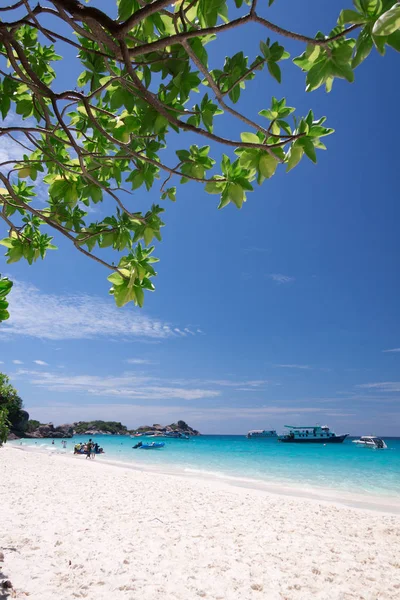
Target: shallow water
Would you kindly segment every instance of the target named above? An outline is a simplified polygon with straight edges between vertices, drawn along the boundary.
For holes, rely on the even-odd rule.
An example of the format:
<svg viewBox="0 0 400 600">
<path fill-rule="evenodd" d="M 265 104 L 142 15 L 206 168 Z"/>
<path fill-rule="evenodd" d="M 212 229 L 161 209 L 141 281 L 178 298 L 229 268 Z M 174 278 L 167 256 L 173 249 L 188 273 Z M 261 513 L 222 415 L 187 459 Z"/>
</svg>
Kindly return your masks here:
<svg viewBox="0 0 400 600">
<path fill-rule="evenodd" d="M 319 445 L 282 444 L 273 439 L 250 440 L 242 436 L 201 436 L 185 440 L 175 439 L 165 440 L 165 447 L 160 450 L 132 450 L 138 440 L 130 437 L 101 435 L 92 437 L 105 449 L 105 455 L 97 456 L 96 460 L 111 460 L 138 465 L 170 468 L 187 473 L 252 480 L 304 488 L 326 488 L 359 493 L 367 492 L 379 495 L 400 496 L 400 438 L 385 438 L 388 450 L 373 450 L 356 446 L 348 438 L 343 444 Z M 22 440 L 8 443 L 18 446 L 31 446 L 44 451 L 62 451 L 61 440 L 56 440 L 53 446 L 49 440 Z M 71 453 L 75 443 L 87 440 L 89 436 L 78 436 L 67 440 L 66 452 Z"/>
</svg>

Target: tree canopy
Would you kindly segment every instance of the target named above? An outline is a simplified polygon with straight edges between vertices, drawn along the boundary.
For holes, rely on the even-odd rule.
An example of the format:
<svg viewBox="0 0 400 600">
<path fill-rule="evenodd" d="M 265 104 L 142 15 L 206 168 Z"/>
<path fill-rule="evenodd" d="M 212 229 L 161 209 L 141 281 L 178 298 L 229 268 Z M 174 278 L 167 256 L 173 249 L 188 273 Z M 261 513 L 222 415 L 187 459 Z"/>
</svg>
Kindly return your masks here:
<svg viewBox="0 0 400 600">
<path fill-rule="evenodd" d="M 280 63 L 290 57 L 284 46 L 285 38 L 299 43 L 300 54 L 291 60 L 305 75 L 307 93 L 324 85 L 328 93 L 337 77 L 353 83 L 355 70 L 368 56 L 374 47 L 383 56 L 388 46 L 400 52 L 400 4 L 390 0 L 353 0 L 353 8 L 342 10 L 330 33 L 317 32 L 313 37 L 287 29 L 267 19 L 269 8 L 274 1 L 240 0 L 116 0 L 107 2 L 107 12 L 76 0 L 44 0 L 40 5 L 30 0 L 21 0 L 0 9 L 0 136 L 6 136 L 16 155 L 0 163 L 0 215 L 9 232 L 2 241 L 9 264 L 24 258 L 30 264 L 55 249 L 53 234 L 65 237 L 77 251 L 103 265 L 109 271 L 110 291 L 119 307 L 131 301 L 142 307 L 145 290 L 154 291 L 154 240 L 161 240 L 163 206 L 157 203 L 143 213 L 135 208 L 135 199 L 145 191 L 159 193 L 161 201 L 176 199 L 176 183 L 197 182 L 207 193 L 219 196 L 218 209 L 231 203 L 240 209 L 255 185 L 261 185 L 279 169 L 293 170 L 304 157 L 316 163 L 318 150 L 326 149 L 321 139 L 334 131 L 325 125 L 325 117 L 309 113 L 300 116 L 283 98 L 272 97 L 256 119 L 235 107 L 254 76 L 271 77 L 280 83 L 282 78 Z M 211 67 L 207 49 L 212 42 L 217 44 L 227 31 L 251 26 L 259 39 L 259 55 L 248 57 L 239 49 L 222 63 Z M 6 296 L 11 286 L 0 280 L 0 320 L 8 317 Z M 174 163 L 167 164 L 162 153 L 170 139 L 179 145 Z M 241 128 L 241 136 L 230 138 L 226 119 L 235 119 Z M 95 221 L 93 205 L 104 202 L 106 216 Z M 113 260 L 106 249 L 114 249 Z"/>
<path fill-rule="evenodd" d="M 0 373 L 0 443 L 5 441 L 10 430 L 15 429 L 21 420 L 21 412 L 23 405 L 22 399 L 20 398 L 16 389 L 11 384 L 8 376 L 4 373 Z"/>
</svg>

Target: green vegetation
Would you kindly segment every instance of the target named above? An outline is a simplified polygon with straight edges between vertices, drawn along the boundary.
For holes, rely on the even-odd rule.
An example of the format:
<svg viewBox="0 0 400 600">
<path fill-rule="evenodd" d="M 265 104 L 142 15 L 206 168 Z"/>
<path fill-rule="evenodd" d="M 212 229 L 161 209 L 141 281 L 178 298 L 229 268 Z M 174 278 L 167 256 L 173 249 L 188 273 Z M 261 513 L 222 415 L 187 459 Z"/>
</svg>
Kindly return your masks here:
<svg viewBox="0 0 400 600">
<path fill-rule="evenodd" d="M 6 299 L 7 296 L 11 290 L 13 283 L 6 277 L 2 277 L 0 274 L 0 322 L 9 319 L 8 305 L 9 305 Z"/>
<path fill-rule="evenodd" d="M 23 406 L 22 400 L 19 396 L 17 391 L 10 383 L 9 377 L 5 373 L 0 373 L 0 435 L 3 443 L 7 438 L 8 432 L 23 433 L 26 426 L 25 411 L 22 410 Z"/>
<path fill-rule="evenodd" d="M 29 420 L 27 424 L 26 432 L 29 433 L 31 433 L 37 429 L 41 424 L 39 421 L 35 420 Z"/>
<path fill-rule="evenodd" d="M 0 446 L 7 441 L 8 436 L 10 432 L 10 423 L 8 419 L 8 412 L 6 408 L 4 407 L 0 407 Z"/>
<path fill-rule="evenodd" d="M 353 83 L 355 70 L 375 48 L 382 56 L 388 48 L 400 51 L 400 4 L 392 0 L 353 0 L 353 9 L 343 9 L 329 34 L 318 32 L 312 37 L 288 30 L 268 19 L 271 3 L 254 0 L 152 0 L 109 0 L 106 12 L 75 0 L 49 0 L 45 7 L 33 0 L 25 0 L 3 8 L 0 35 L 0 53 L 3 58 L 0 74 L 0 110 L 3 120 L 13 112 L 22 120 L 1 125 L 0 133 L 22 152 L 0 163 L 0 215 L 10 233 L 2 240 L 9 265 L 23 258 L 31 264 L 55 248 L 52 232 L 64 238 L 79 252 L 103 265 L 110 272 L 111 293 L 119 307 L 131 301 L 142 307 L 145 291 L 154 291 L 153 240 L 160 241 L 164 208 L 158 203 L 141 212 L 130 198 L 139 199 L 151 190 L 151 199 L 159 194 L 161 201 L 176 201 L 176 183 L 197 182 L 207 193 L 219 196 L 218 208 L 232 204 L 240 209 L 251 191 L 282 168 L 291 171 L 304 158 L 317 162 L 317 151 L 325 149 L 322 139 L 334 131 L 325 125 L 325 118 L 309 112 L 300 116 L 284 97 L 267 100 L 257 118 L 234 107 L 255 75 L 283 81 L 281 63 L 291 57 L 282 44 L 288 38 L 299 44 L 301 54 L 291 61 L 305 73 L 307 93 L 324 85 L 328 93 L 337 77 Z M 207 48 L 235 28 L 236 51 L 222 62 L 218 47 L 213 50 L 215 68 L 210 68 Z M 247 58 L 241 50 L 239 28 L 249 26 L 259 35 L 259 54 Z M 167 165 L 164 151 L 170 136 L 182 132 L 175 159 Z M 107 200 L 107 216 L 99 220 L 90 220 L 98 212 L 92 206 Z M 8 317 L 3 286 L 0 290 L 0 320 Z M 226 131 L 234 131 L 233 119 L 242 127 L 240 136 L 226 137 Z M 76 64 L 64 63 L 63 56 L 75 54 Z M 48 188 L 38 196 L 37 179 Z M 69 74 L 79 72 L 77 79 L 68 79 Z"/>
<path fill-rule="evenodd" d="M 73 426 L 76 434 L 81 434 L 89 430 L 95 430 L 106 433 L 117 434 L 127 434 L 128 432 L 127 427 L 123 425 L 119 422 L 108 421 L 94 420 L 96 421 L 74 423 Z"/>
</svg>

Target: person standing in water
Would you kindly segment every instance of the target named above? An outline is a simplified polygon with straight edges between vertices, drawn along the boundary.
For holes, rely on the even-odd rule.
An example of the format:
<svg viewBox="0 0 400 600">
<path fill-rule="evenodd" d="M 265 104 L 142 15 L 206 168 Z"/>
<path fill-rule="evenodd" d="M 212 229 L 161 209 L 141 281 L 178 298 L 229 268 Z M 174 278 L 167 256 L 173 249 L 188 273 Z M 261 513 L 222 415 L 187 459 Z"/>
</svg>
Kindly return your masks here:
<svg viewBox="0 0 400 600">
<path fill-rule="evenodd" d="M 91 439 L 90 438 L 86 446 L 86 459 L 90 458 L 92 448 L 93 444 Z"/>
</svg>

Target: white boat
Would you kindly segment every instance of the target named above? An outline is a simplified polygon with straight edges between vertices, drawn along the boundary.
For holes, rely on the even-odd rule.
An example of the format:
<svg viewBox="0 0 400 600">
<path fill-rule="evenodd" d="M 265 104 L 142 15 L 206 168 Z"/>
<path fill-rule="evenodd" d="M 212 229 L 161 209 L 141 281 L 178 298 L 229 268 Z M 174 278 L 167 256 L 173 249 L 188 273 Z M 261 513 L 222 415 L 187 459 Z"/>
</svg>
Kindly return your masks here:
<svg viewBox="0 0 400 600">
<path fill-rule="evenodd" d="M 325 425 L 322 426 L 318 425 L 312 426 L 293 426 L 285 425 L 286 428 L 289 429 L 289 433 L 278 436 L 278 440 L 281 442 L 292 443 L 342 443 L 349 434 L 344 434 L 338 435 L 331 431 L 329 427 Z"/>
<path fill-rule="evenodd" d="M 274 430 L 250 430 L 247 434 L 246 438 L 270 438 L 277 437 L 277 432 Z"/>
<path fill-rule="evenodd" d="M 375 449 L 386 449 L 387 447 L 386 443 L 382 439 L 375 436 L 363 436 L 357 440 L 353 440 L 353 443 L 357 444 L 358 446 L 370 448 Z"/>
</svg>

